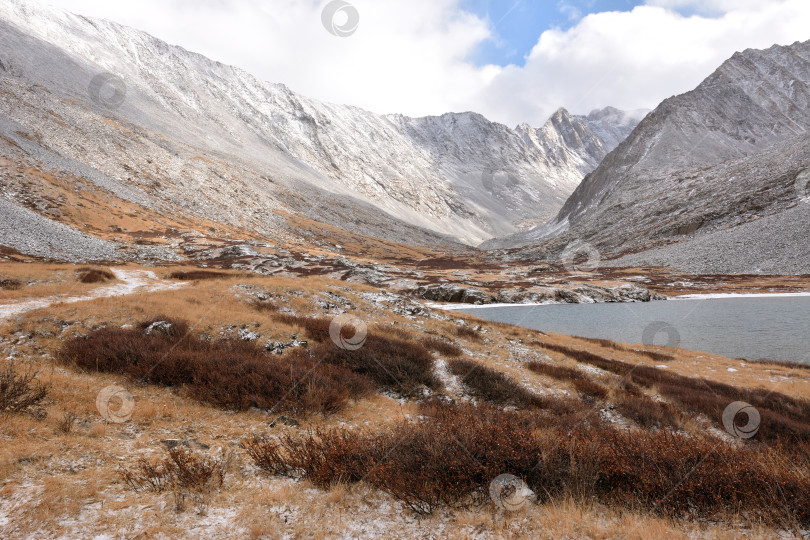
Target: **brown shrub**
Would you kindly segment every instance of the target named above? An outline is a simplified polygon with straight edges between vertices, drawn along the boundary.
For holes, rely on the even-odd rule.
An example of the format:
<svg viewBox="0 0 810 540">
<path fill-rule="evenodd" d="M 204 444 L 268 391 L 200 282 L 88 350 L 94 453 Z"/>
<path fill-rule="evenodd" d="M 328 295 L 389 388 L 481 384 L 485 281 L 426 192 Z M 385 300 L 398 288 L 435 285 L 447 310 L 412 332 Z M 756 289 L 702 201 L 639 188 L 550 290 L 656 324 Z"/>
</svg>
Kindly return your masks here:
<svg viewBox="0 0 810 540">
<path fill-rule="evenodd" d="M 78 280 L 83 283 L 97 283 L 109 281 L 115 279 L 115 275 L 110 270 L 106 269 L 85 267 L 76 270 Z"/>
<path fill-rule="evenodd" d="M 625 350 L 625 346 L 617 342 L 608 339 L 596 338 L 590 338 L 579 336 L 573 336 L 578 339 L 599 345 L 603 347 L 609 348 L 617 350 Z M 537 344 L 543 346 L 539 342 Z"/>
<path fill-rule="evenodd" d="M 23 285 L 21 281 L 15 279 L 7 278 L 5 279 L 0 279 L 0 289 L 7 290 L 17 290 L 21 289 Z"/>
<path fill-rule="evenodd" d="M 633 396 L 640 396 L 645 395 L 641 388 L 631 382 L 623 379 L 620 383 L 620 389 L 628 395 Z"/>
<path fill-rule="evenodd" d="M 635 351 L 639 353 L 646 356 L 652 360 L 658 362 L 668 362 L 674 360 L 674 356 L 668 354 L 651 351 Z"/>
<path fill-rule="evenodd" d="M 209 487 L 220 488 L 223 484 L 227 468 L 225 458 L 217 459 L 195 455 L 190 450 L 179 447 L 167 449 L 168 456 L 161 461 L 153 464 L 141 457 L 133 468 L 119 468 L 119 474 L 122 479 L 132 490 L 137 492 L 147 490 L 158 493 L 166 490 L 176 485 L 184 489 L 199 490 Z"/>
<path fill-rule="evenodd" d="M 467 390 L 473 396 L 493 404 L 521 408 L 529 408 L 552 409 L 556 412 L 569 413 L 583 404 L 571 400 L 564 400 L 547 398 L 531 392 L 502 373 L 470 360 L 456 359 L 447 363 L 452 374 L 460 377 L 462 383 Z"/>
<path fill-rule="evenodd" d="M 246 446 L 256 465 L 272 473 L 305 477 L 321 488 L 344 482 L 367 481 L 423 515 L 441 506 L 464 507 L 486 501 L 489 483 L 500 474 L 509 473 L 522 478 L 541 500 L 570 495 L 632 510 L 644 509 L 658 514 L 679 518 L 716 519 L 724 514 L 754 523 L 761 521 L 782 526 L 807 525 L 810 521 L 810 475 L 777 451 L 763 446 L 731 446 L 707 436 L 684 436 L 664 430 L 652 433 L 619 429 L 600 421 L 571 425 L 571 418 L 540 418 L 527 412 L 499 410 L 490 406 L 447 406 L 434 401 L 422 405 L 423 421 L 403 424 L 377 433 L 339 429 L 320 431 L 301 437 L 287 435 L 278 440 L 251 439 Z"/>
<path fill-rule="evenodd" d="M 457 357 L 461 356 L 463 351 L 455 343 L 446 341 L 446 340 L 432 336 L 427 336 L 418 341 L 427 349 L 446 356 L 453 357 Z"/>
<path fill-rule="evenodd" d="M 580 370 L 563 366 L 555 365 L 537 361 L 532 361 L 527 364 L 527 368 L 532 371 L 539 374 L 548 376 L 558 380 L 566 381 L 585 380 L 585 374 Z"/>
<path fill-rule="evenodd" d="M 681 426 L 678 413 L 670 404 L 658 402 L 643 394 L 637 395 L 628 395 L 626 394 L 619 397 L 615 403 L 616 410 L 624 417 L 633 421 L 643 428 L 671 428 L 676 429 Z"/>
<path fill-rule="evenodd" d="M 413 335 L 406 329 L 396 325 L 377 325 L 375 329 L 379 334 L 384 335 L 392 335 L 400 339 L 405 340 L 413 340 Z"/>
<path fill-rule="evenodd" d="M 575 388 L 581 393 L 592 398 L 603 399 L 608 396 L 609 390 L 604 386 L 586 378 L 585 373 L 577 369 L 545 363 L 537 361 L 532 361 L 527 364 L 528 369 L 534 372 L 564 381 L 571 381 Z"/>
<path fill-rule="evenodd" d="M 654 388 L 662 395 L 687 410 L 705 415 L 720 425 L 725 408 L 734 401 L 744 401 L 756 407 L 761 416 L 761 426 L 757 434 L 759 440 L 774 442 L 781 439 L 810 442 L 810 401 L 793 398 L 777 392 L 764 389 L 740 388 L 710 380 L 679 375 L 665 370 L 643 365 L 634 365 L 616 360 L 608 359 L 592 353 L 554 344 L 541 344 L 545 348 L 562 353 L 571 358 L 622 376 L 628 382 L 646 388 Z"/>
<path fill-rule="evenodd" d="M 810 370 L 810 364 L 806 363 L 791 362 L 785 361 L 780 361 L 767 359 L 749 360 L 743 359 L 739 359 L 740 361 L 745 362 L 761 365 L 767 365 L 771 366 L 795 369 Z"/>
<path fill-rule="evenodd" d="M 608 339 L 589 338 L 577 336 L 577 339 L 596 344 L 604 347 L 626 352 L 631 352 L 646 356 L 654 361 L 663 362 L 674 360 L 674 356 L 667 354 L 654 351 L 640 350 L 634 349 Z M 545 346 L 541 343 L 535 342 L 534 345 Z"/>
<path fill-rule="evenodd" d="M 426 414 L 437 415 L 430 422 L 403 425 L 378 433 L 340 429 L 322 431 L 300 438 L 287 435 L 278 440 L 252 439 L 246 446 L 250 455 L 258 466 L 273 473 L 304 477 L 321 487 L 328 487 L 339 482 L 353 483 L 364 480 L 395 497 L 420 515 L 430 513 L 442 505 L 461 507 L 486 500 L 488 483 L 502 472 L 516 466 L 529 471 L 534 464 L 535 454 L 525 451 L 530 445 L 531 433 L 523 416 L 498 416 L 497 410 L 490 407 L 464 409 L 470 414 L 460 416 L 453 410 L 436 409 Z"/>
<path fill-rule="evenodd" d="M 608 396 L 609 392 L 608 388 L 596 382 L 584 379 L 573 380 L 573 386 L 582 394 L 589 396 L 593 398 L 604 399 Z"/>
<path fill-rule="evenodd" d="M 37 373 L 29 371 L 18 374 L 13 365 L 9 364 L 0 370 L 0 413 L 27 413 L 40 418 L 46 415 L 41 403 L 48 395 L 49 386 L 36 382 Z"/>
<path fill-rule="evenodd" d="M 474 328 L 470 327 L 466 325 L 460 325 L 456 327 L 455 332 L 458 337 L 469 339 L 473 341 L 481 341 L 482 337 L 479 331 Z"/>
<path fill-rule="evenodd" d="M 233 275 L 225 272 L 221 272 L 205 270 L 196 270 L 192 271 L 175 271 L 169 274 L 170 279 L 185 280 L 196 280 L 219 279 L 233 277 Z"/>
<path fill-rule="evenodd" d="M 223 487 L 230 457 L 225 454 L 220 458 L 201 457 L 184 448 L 175 447 L 167 450 L 169 456 L 154 464 L 141 457 L 133 468 L 120 467 L 118 473 L 123 482 L 135 492 L 148 491 L 159 493 L 169 490 L 174 492 L 177 510 L 183 509 L 185 498 L 190 497 L 193 502 L 202 508 L 206 505 L 212 493 Z"/>
<path fill-rule="evenodd" d="M 303 328 L 311 339 L 315 341 L 310 350 L 311 356 L 323 362 L 367 377 L 373 381 L 379 389 L 394 392 L 404 396 L 420 395 L 422 388 L 438 389 L 441 385 L 433 372 L 434 359 L 428 350 L 420 343 L 380 334 L 375 331 L 369 331 L 364 344 L 360 349 L 352 351 L 340 349 L 331 339 L 329 334 L 330 320 L 323 318 L 310 318 L 278 313 L 274 319 L 285 324 Z M 355 333 L 353 328 L 342 328 L 349 338 Z"/>
<path fill-rule="evenodd" d="M 73 413 L 67 412 L 63 414 L 62 419 L 58 422 L 57 426 L 57 430 L 62 433 L 66 434 L 70 434 L 73 430 L 74 425 L 78 417 Z"/>
<path fill-rule="evenodd" d="M 132 379 L 163 386 L 182 387 L 194 398 L 219 406 L 232 407 L 242 410 L 253 407 L 304 414 L 316 412 L 331 413 L 344 407 L 349 399 L 356 399 L 373 393 L 373 386 L 368 379 L 340 366 L 324 364 L 300 350 L 292 355 L 282 356 L 270 355 L 250 342 L 234 339 L 225 339 L 209 342 L 191 335 L 185 322 L 160 317 L 172 326 L 163 330 L 154 330 L 148 335 L 144 332 L 155 320 L 142 323 L 135 329 L 101 329 L 87 336 L 73 339 L 65 343 L 58 354 L 59 360 L 85 370 L 126 375 Z"/>
<path fill-rule="evenodd" d="M 637 433 L 608 430 L 600 435 L 596 453 L 585 458 L 598 461 L 599 476 L 596 482 L 596 494 L 604 503 L 626 505 L 628 500 L 662 514 L 678 517 L 694 516 L 706 519 L 725 514 L 738 515 L 753 522 L 761 520 L 774 525 L 790 526 L 810 523 L 809 491 L 810 478 L 783 456 L 767 448 L 741 447 L 728 446 L 710 437 L 689 437 L 662 430 L 655 433 Z"/>
<path fill-rule="evenodd" d="M 271 300 L 257 300 L 250 303 L 251 307 L 255 309 L 260 312 L 276 313 L 279 309 L 278 305 Z"/>
</svg>

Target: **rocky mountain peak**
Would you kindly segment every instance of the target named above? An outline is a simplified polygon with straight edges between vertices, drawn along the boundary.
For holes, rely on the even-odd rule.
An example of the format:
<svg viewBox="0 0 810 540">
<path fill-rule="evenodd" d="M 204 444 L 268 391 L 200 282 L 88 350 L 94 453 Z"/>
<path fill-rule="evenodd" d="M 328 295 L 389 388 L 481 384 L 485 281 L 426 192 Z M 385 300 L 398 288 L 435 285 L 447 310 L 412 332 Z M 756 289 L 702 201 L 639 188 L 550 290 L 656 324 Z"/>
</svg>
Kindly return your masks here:
<svg viewBox="0 0 810 540">
<path fill-rule="evenodd" d="M 810 165 L 810 41 L 736 53 L 692 91 L 665 100 L 641 122 L 580 184 L 555 219 L 530 231 L 488 243 L 489 247 L 541 246 L 554 252 L 572 241 L 589 242 L 605 256 L 626 255 L 625 264 L 673 264 L 694 272 L 753 272 L 763 268 L 806 272 L 810 246 L 806 233 L 807 212 L 796 187 Z M 614 112 L 589 114 L 590 118 L 614 114 L 611 125 L 617 125 Z M 768 220 L 768 227 L 756 227 L 756 220 Z M 779 229 L 779 239 L 772 234 Z M 648 250 L 656 255 L 642 255 Z"/>
</svg>

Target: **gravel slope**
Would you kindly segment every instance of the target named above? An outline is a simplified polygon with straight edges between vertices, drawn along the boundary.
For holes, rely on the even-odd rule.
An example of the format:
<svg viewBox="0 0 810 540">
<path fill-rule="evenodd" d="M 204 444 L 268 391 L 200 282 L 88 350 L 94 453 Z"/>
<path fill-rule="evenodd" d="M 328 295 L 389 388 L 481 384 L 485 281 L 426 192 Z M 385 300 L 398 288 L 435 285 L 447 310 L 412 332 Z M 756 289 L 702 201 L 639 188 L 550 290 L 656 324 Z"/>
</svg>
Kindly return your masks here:
<svg viewBox="0 0 810 540">
<path fill-rule="evenodd" d="M 605 266 L 637 266 L 641 265 L 670 266 L 686 272 L 702 273 L 810 274 L 810 243 L 807 236 L 810 231 L 810 205 L 802 204 L 776 215 L 772 215 L 726 230 L 719 231 L 694 238 L 675 244 L 605 262 Z"/>
<path fill-rule="evenodd" d="M 32 211 L 0 198 L 0 244 L 10 247 L 27 254 L 73 262 L 92 260 L 117 260 L 122 255 L 115 244 L 86 235 L 68 226 L 46 218 Z"/>
</svg>

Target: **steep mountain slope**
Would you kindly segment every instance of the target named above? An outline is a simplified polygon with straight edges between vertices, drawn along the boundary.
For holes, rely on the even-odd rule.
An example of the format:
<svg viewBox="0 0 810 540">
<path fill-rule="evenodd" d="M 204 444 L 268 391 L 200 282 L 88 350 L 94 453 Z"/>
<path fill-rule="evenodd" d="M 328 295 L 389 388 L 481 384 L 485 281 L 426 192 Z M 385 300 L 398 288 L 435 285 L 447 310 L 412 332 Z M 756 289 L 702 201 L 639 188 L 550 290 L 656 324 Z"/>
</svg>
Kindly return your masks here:
<svg viewBox="0 0 810 540">
<path fill-rule="evenodd" d="M 242 70 L 226 66 L 121 25 L 74 15 L 21 0 L 7 0 L 0 5 L 0 87 L 5 120 L 0 125 L 0 135 L 25 147 L 25 157 L 32 166 L 44 163 L 92 180 L 129 200 L 159 207 L 161 202 L 184 211 L 267 234 L 279 228 L 272 211 L 282 210 L 341 227 L 360 227 L 365 233 L 403 241 L 435 243 L 442 234 L 471 244 L 539 223 L 551 218 L 579 182 L 638 120 L 614 110 L 597 112 L 592 124 L 577 120 L 579 145 L 574 143 L 566 123 L 513 130 L 472 113 L 413 119 L 395 115 L 381 116 L 352 107 L 318 102 L 298 95 L 281 85 L 262 82 Z"/>
<path fill-rule="evenodd" d="M 591 243 L 607 258 L 632 252 L 640 252 L 662 244 L 679 243 L 665 252 L 672 254 L 673 262 L 694 271 L 755 271 L 797 270 L 794 258 L 803 253 L 802 269 L 810 270 L 807 235 L 798 246 L 776 252 L 772 249 L 776 235 L 789 234 L 803 221 L 795 219 L 796 213 L 810 210 L 802 201 L 801 177 L 810 165 L 808 130 L 810 126 L 810 41 L 761 51 L 749 50 L 734 55 L 693 91 L 667 100 L 645 118 L 631 134 L 577 188 L 554 220 L 529 232 L 485 244 L 494 247 L 538 245 L 526 253 L 556 253 L 574 241 Z M 692 238 L 709 234 L 720 235 L 729 240 L 737 235 L 731 229 L 767 216 L 784 214 L 784 223 L 777 217 L 768 220 L 768 235 L 757 235 L 758 244 L 715 254 L 720 259 L 704 266 L 697 260 L 687 261 Z M 648 261 L 642 254 L 626 260 L 636 264 Z M 768 261 L 758 261 L 753 252 L 769 253 Z M 667 260 L 659 250 L 654 262 L 665 264 Z"/>
</svg>

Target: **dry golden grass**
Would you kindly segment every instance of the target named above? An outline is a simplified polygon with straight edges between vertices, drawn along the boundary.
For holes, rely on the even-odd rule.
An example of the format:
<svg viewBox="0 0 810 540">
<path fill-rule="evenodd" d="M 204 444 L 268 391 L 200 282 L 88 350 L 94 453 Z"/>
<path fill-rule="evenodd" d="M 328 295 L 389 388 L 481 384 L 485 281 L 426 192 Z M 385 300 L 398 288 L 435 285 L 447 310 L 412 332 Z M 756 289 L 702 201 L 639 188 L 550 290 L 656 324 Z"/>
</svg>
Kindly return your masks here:
<svg viewBox="0 0 810 540">
<path fill-rule="evenodd" d="M 182 390 L 133 385 L 120 378 L 97 373 L 79 373 L 52 362 L 64 336 L 86 333 L 101 324 L 120 326 L 166 314 L 191 322 L 194 332 L 219 335 L 225 327 L 245 327 L 261 335 L 261 342 L 304 337 L 304 330 L 275 322 L 272 313 L 252 309 L 250 291 L 263 291 L 282 308 L 300 314 L 325 315 L 316 302 L 327 290 L 348 300 L 363 318 L 384 329 L 394 324 L 416 337 L 431 335 L 453 339 L 470 356 L 541 392 L 573 391 L 571 384 L 532 373 L 524 365 L 542 353 L 570 368 L 578 365 L 564 355 L 529 345 L 535 340 L 569 346 L 627 362 L 657 365 L 646 355 L 559 335 L 549 335 L 451 314 L 451 320 L 404 318 L 357 295 L 375 288 L 318 278 L 247 277 L 233 271 L 234 277 L 201 281 L 182 289 L 57 305 L 0 322 L 0 336 L 32 336 L 14 345 L 19 365 L 35 367 L 51 389 L 47 418 L 39 421 L 27 416 L 0 417 L 0 535 L 7 538 L 68 536 L 83 537 L 104 533 L 130 537 L 173 536 L 247 538 L 369 536 L 388 538 L 439 536 L 450 538 L 690 538 L 737 539 L 743 532 L 728 524 L 674 522 L 639 512 L 620 511 L 580 501 L 562 499 L 551 504 L 530 505 L 516 514 L 505 514 L 490 504 L 473 511 L 443 510 L 421 520 L 403 511 L 394 500 L 364 484 L 336 486 L 325 492 L 305 483 L 260 474 L 238 445 L 247 434 L 271 434 L 350 425 L 372 429 L 418 415 L 415 404 L 379 395 L 353 403 L 335 416 L 307 418 L 300 426 L 268 425 L 275 418 L 258 411 L 234 412 L 207 406 L 186 398 Z M 170 494 L 133 493 L 118 479 L 117 468 L 140 457 L 157 458 L 162 452 L 161 438 L 190 440 L 209 445 L 211 454 L 232 450 L 235 456 L 223 490 L 213 496 L 203 516 L 192 509 L 177 513 Z M 654 348 L 675 357 L 666 364 L 672 372 L 739 385 L 762 386 L 796 397 L 810 398 L 810 371 L 748 363 L 743 370 L 739 361 L 686 351 Z M 72 284 L 74 266 L 66 265 L 0 265 L 1 273 L 54 284 L 38 290 L 44 297 Z M 106 423 L 95 407 L 97 392 L 112 384 L 124 385 L 136 402 L 130 421 L 120 424 Z M 459 320 L 482 326 L 481 339 L 458 337 L 455 331 Z M 747 538 L 773 538 L 778 532 L 766 528 L 744 531 Z M 59 428 L 66 412 L 77 416 L 70 434 Z M 6 358 L 9 342 L 0 342 L 0 358 Z M 517 350 L 506 340 L 524 340 Z M 61 321 L 73 322 L 62 334 Z M 174 269 L 157 270 L 164 277 Z M 686 430 L 705 428 L 696 424 Z"/>
<path fill-rule="evenodd" d="M 76 274 L 76 270 L 81 267 L 74 265 L 53 265 L 31 264 L 12 262 L 2 262 L 0 266 L 0 280 L 11 279 L 21 283 L 20 288 L 11 290 L 0 287 L 0 304 L 57 295 L 79 296 L 99 286 L 99 283 L 82 283 Z"/>
</svg>

